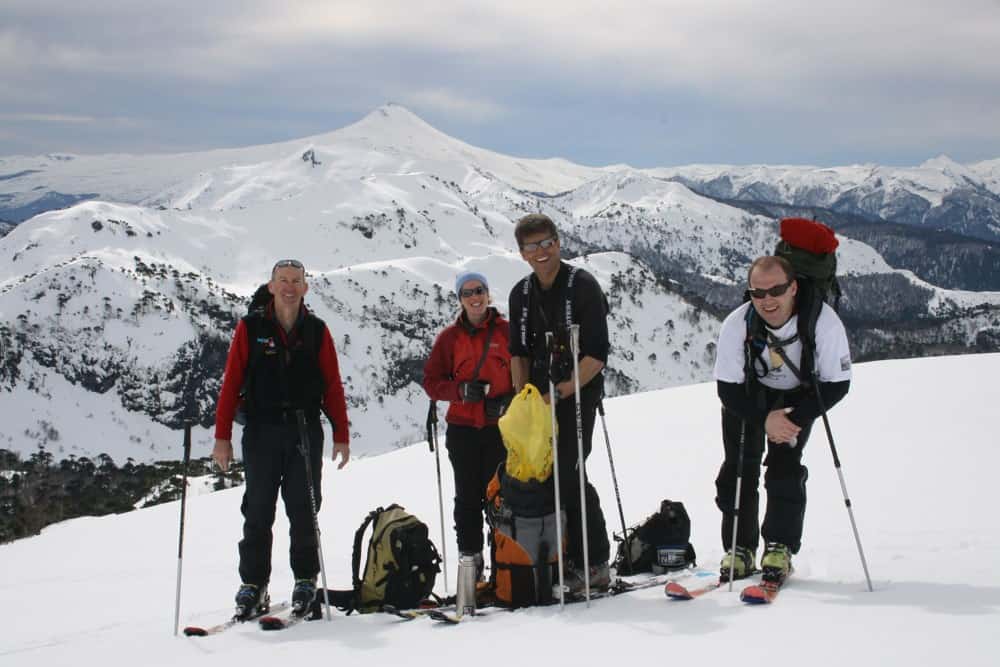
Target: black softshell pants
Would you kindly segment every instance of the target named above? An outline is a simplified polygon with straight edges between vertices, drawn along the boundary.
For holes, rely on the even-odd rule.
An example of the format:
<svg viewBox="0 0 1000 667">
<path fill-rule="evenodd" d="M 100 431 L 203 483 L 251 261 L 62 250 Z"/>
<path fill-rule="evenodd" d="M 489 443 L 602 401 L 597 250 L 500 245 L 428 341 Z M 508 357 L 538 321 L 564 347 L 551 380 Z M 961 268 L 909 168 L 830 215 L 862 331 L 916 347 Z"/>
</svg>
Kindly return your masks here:
<svg viewBox="0 0 1000 667">
<path fill-rule="evenodd" d="M 492 424 L 481 429 L 470 426 L 449 424 L 446 433 L 446 447 L 453 470 L 455 493 L 453 519 L 460 553 L 481 553 L 483 549 L 483 520 L 487 487 L 501 462 L 506 460 L 506 452 L 498 427 Z"/>
<path fill-rule="evenodd" d="M 290 526 L 290 563 L 295 579 L 315 578 L 319 571 L 318 547 L 304 462 L 298 448 L 300 439 L 298 425 L 292 419 L 282 423 L 259 423 L 251 421 L 244 430 L 242 441 L 245 481 L 244 494 L 241 509 L 244 517 L 243 538 L 239 543 L 239 571 L 243 583 L 267 585 L 271 574 L 272 528 L 275 517 L 277 497 L 280 491 Z M 321 499 L 321 479 L 323 444 L 323 431 L 319 419 L 307 421 L 310 446 L 312 481 L 318 512 Z"/>
<path fill-rule="evenodd" d="M 786 444 L 767 442 L 767 456 L 763 459 L 766 437 L 762 426 L 746 424 L 744 464 L 742 474 L 737 545 L 756 553 L 761 533 L 766 542 L 776 542 L 788 546 L 793 553 L 797 553 L 801 546 L 806 499 L 807 468 L 801 464 L 803 450 L 809 438 L 812 422 L 803 425 L 794 448 Z M 742 418 L 722 407 L 722 426 L 725 457 L 716 480 L 716 503 L 723 515 L 721 532 L 723 548 L 728 552 L 731 548 L 738 460 L 741 433 L 744 423 Z M 760 468 L 762 463 L 767 468 L 764 478 L 767 495 L 767 505 L 762 527 L 758 518 Z"/>
<path fill-rule="evenodd" d="M 579 457 L 577 437 L 575 400 L 572 396 L 557 402 L 556 417 L 558 428 L 558 441 L 560 498 L 567 522 L 565 535 L 567 541 L 566 558 L 579 568 L 583 567 L 583 536 L 581 516 L 581 501 L 578 464 Z M 593 485 L 587 480 L 585 490 L 587 517 L 587 534 L 589 553 L 589 561 L 592 566 L 607 562 L 610 557 L 610 545 L 599 497 Z M 592 448 L 592 438 L 601 388 L 598 383 L 592 381 L 592 386 L 581 388 L 581 410 L 584 460 L 588 457 Z"/>
</svg>

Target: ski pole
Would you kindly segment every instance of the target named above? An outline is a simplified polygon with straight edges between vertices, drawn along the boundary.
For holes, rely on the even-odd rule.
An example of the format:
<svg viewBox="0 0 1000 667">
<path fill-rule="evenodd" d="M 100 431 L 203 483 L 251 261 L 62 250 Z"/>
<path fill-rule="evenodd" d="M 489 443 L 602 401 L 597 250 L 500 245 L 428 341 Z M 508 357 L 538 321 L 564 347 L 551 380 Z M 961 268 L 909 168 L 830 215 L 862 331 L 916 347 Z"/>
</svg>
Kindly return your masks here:
<svg viewBox="0 0 1000 667">
<path fill-rule="evenodd" d="M 581 524 L 583 548 L 585 592 L 587 608 L 590 606 L 590 583 L 589 550 L 587 524 L 586 489 L 586 480 L 581 406 L 580 395 L 579 368 L 578 354 L 579 350 L 579 324 L 573 324 L 569 326 L 570 332 L 571 353 L 573 358 L 574 393 L 575 403 L 575 415 L 578 453 L 578 465 L 580 490 Z"/>
<path fill-rule="evenodd" d="M 178 557 L 176 583 L 175 618 L 174 635 L 178 636 L 179 622 L 179 610 L 181 590 L 183 549 L 183 543 L 185 523 L 187 478 L 190 458 L 191 442 L 191 421 L 185 420 L 184 425 L 183 447 L 184 451 L 182 473 L 182 481 L 179 536 L 178 545 Z"/>
<path fill-rule="evenodd" d="M 313 521 L 317 542 L 317 546 L 323 590 L 323 596 L 327 621 L 332 621 L 324 559 L 323 554 L 321 533 L 318 520 L 318 512 L 313 481 L 309 439 L 305 415 L 303 409 L 297 409 L 296 414 L 300 433 L 299 450 L 304 462 Z"/>
<path fill-rule="evenodd" d="M 564 609 L 565 601 L 563 539 L 560 483 L 559 478 L 558 441 L 557 428 L 555 387 L 550 371 L 549 376 L 549 390 L 551 421 L 551 433 L 553 457 L 553 475 L 556 518 L 558 575 L 559 579 L 559 585 L 560 611 Z M 546 335 L 546 345 L 549 351 L 549 368 L 551 369 L 553 357 L 553 334 L 550 330 Z"/>
<path fill-rule="evenodd" d="M 732 536 L 730 551 L 729 591 L 733 591 L 733 583 L 736 566 L 735 559 L 741 500 L 742 472 L 744 461 L 746 438 L 746 421 L 742 419 L 738 453 L 737 473 L 734 504 L 734 510 Z"/>
<path fill-rule="evenodd" d="M 626 561 L 629 573 L 632 574 L 631 543 L 626 527 L 616 473 L 609 436 L 606 424 L 605 413 L 602 398 L 597 405 L 597 409 L 600 416 L 607 449 L 611 474 L 620 518 L 622 527 L 622 533 L 626 551 Z"/>
<path fill-rule="evenodd" d="M 819 381 L 818 370 L 814 370 L 813 374 L 815 391 L 830 448 L 842 491 L 845 504 L 849 517 L 869 592 L 873 592 L 873 589 L 865 556 L 853 513 L 852 504 L 847 492 L 845 480 L 842 470 L 840 461 L 827 415 L 826 407 L 819 388 Z"/>
<path fill-rule="evenodd" d="M 184 514 L 187 507 L 187 474 L 188 464 L 191 460 L 191 421 L 184 421 L 184 461 L 181 480 L 181 523 L 180 534 L 177 539 L 177 595 L 174 601 L 174 636 L 177 637 L 177 630 L 180 624 L 181 612 L 181 571 L 184 560 Z"/>
<path fill-rule="evenodd" d="M 441 525 L 442 565 L 446 597 L 449 595 L 447 565 L 445 524 L 444 520 L 442 486 L 438 441 L 438 422 L 436 401 L 431 400 L 426 424 L 429 448 L 435 455 L 440 525 Z"/>
</svg>

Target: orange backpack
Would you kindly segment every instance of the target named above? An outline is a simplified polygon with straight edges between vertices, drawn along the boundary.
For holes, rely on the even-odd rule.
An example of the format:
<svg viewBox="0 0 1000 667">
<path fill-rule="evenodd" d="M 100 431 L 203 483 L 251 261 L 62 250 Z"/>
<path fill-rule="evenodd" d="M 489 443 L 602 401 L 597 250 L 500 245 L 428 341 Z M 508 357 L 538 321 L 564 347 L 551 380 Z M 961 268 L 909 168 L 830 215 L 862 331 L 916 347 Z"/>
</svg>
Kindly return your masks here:
<svg viewBox="0 0 1000 667">
<path fill-rule="evenodd" d="M 532 481 L 524 482 L 506 474 L 502 463 L 487 488 L 487 514 L 493 532 L 495 575 L 495 594 L 499 603 L 513 608 L 552 603 L 553 578 L 558 556 L 557 531 L 552 478 L 544 482 Z"/>
</svg>

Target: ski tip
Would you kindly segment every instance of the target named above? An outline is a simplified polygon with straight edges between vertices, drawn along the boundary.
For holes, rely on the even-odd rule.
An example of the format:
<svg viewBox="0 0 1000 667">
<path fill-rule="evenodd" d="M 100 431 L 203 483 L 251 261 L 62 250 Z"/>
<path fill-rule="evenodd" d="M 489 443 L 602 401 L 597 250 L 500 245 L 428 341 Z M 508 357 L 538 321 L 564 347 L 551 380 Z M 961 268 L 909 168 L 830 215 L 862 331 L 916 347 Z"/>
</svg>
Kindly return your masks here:
<svg viewBox="0 0 1000 667">
<path fill-rule="evenodd" d="M 259 619 L 259 624 L 262 630 L 268 631 L 284 629 L 286 625 L 283 619 L 271 616 L 265 616 Z"/>
<path fill-rule="evenodd" d="M 772 602 L 774 594 L 759 586 L 749 586 L 742 591 L 740 597 L 741 601 L 748 604 L 767 604 Z"/>
<path fill-rule="evenodd" d="M 694 598 L 685 587 L 673 582 L 668 582 L 665 587 L 665 593 L 668 598 L 679 600 L 690 600 Z"/>
<path fill-rule="evenodd" d="M 461 622 L 461 617 L 451 615 L 442 611 L 437 610 L 433 610 L 428 614 L 432 619 L 449 624 L 457 624 Z"/>
<path fill-rule="evenodd" d="M 196 626 L 188 626 L 183 629 L 183 635 L 190 637 L 201 637 L 209 635 L 205 628 L 200 627 Z"/>
</svg>

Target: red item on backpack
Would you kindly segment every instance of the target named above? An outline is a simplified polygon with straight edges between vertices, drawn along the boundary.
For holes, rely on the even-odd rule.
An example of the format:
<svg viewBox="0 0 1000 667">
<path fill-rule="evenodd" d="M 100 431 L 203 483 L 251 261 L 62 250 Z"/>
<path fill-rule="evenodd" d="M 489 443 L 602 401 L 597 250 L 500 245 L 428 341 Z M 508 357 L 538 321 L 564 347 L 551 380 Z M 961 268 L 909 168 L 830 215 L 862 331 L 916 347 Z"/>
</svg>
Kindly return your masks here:
<svg viewBox="0 0 1000 667">
<path fill-rule="evenodd" d="M 825 254 L 834 252 L 840 243 L 831 228 L 822 223 L 804 218 L 794 217 L 780 220 L 780 235 L 782 239 L 792 246 L 816 254 Z"/>
</svg>

